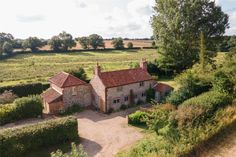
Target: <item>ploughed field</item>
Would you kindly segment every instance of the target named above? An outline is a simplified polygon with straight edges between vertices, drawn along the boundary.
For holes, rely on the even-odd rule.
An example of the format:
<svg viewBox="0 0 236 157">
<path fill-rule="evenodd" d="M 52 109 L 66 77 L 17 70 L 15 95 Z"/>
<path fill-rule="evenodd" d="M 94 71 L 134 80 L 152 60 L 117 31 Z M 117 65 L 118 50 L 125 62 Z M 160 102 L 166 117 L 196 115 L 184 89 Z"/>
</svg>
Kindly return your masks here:
<svg viewBox="0 0 236 157">
<path fill-rule="evenodd" d="M 120 51 L 116 50 L 102 51 L 95 51 L 97 52 L 90 51 L 86 52 L 56 53 L 49 53 L 19 54 L 11 58 L 3 60 L 0 60 L 0 86 L 14 85 L 21 83 L 40 82 L 44 83 L 47 82 L 48 78 L 61 71 L 64 71 L 72 69 L 78 69 L 79 67 L 83 67 L 87 74 L 88 78 L 92 77 L 94 66 L 96 65 L 96 61 L 100 63 L 104 71 L 112 70 L 116 70 L 120 69 L 129 68 L 131 63 L 138 63 L 141 58 L 145 58 L 149 61 L 155 60 L 158 56 L 156 50 L 152 49 L 144 49 L 142 50 L 128 50 Z"/>
</svg>

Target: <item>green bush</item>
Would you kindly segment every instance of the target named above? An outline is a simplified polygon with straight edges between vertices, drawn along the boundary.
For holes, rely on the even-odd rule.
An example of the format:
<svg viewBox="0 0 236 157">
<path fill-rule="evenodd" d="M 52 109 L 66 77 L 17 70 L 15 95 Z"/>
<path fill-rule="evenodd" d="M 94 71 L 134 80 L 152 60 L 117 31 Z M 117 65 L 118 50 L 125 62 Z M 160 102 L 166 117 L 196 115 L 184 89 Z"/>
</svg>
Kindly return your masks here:
<svg viewBox="0 0 236 157">
<path fill-rule="evenodd" d="M 180 126 L 191 125 L 199 125 L 212 116 L 216 110 L 225 106 L 232 103 L 232 99 L 227 93 L 216 91 L 210 91 L 197 96 L 185 101 L 184 103 L 179 106 L 176 117 Z"/>
<path fill-rule="evenodd" d="M 123 104 L 120 106 L 120 110 L 126 110 L 128 107 L 128 105 Z"/>
<path fill-rule="evenodd" d="M 4 91 L 11 91 L 19 97 L 24 97 L 29 95 L 33 95 L 40 94 L 46 89 L 49 88 L 49 84 L 35 83 L 31 84 L 25 84 L 13 86 L 0 87 L 0 93 L 4 93 Z"/>
<path fill-rule="evenodd" d="M 135 113 L 129 115 L 128 118 L 128 123 L 134 125 L 145 125 L 146 123 L 144 120 L 144 119 L 148 114 L 148 113 L 140 111 L 136 111 Z"/>
<path fill-rule="evenodd" d="M 81 112 L 83 110 L 79 105 L 75 104 L 76 105 L 73 105 L 64 110 L 59 112 L 59 115 L 63 115 L 62 116 L 66 115 L 70 115 L 77 112 Z"/>
<path fill-rule="evenodd" d="M 166 102 L 174 105 L 178 105 L 182 103 L 186 100 L 190 98 L 198 95 L 209 90 L 211 88 L 211 84 L 209 82 L 205 82 L 198 78 L 199 77 L 191 72 L 187 71 L 180 76 L 179 77 L 177 81 L 180 85 L 181 86 L 177 91 L 173 91 L 166 99 Z"/>
<path fill-rule="evenodd" d="M 149 102 L 150 102 L 155 99 L 155 90 L 153 88 L 149 88 L 146 92 L 146 101 Z"/>
<path fill-rule="evenodd" d="M 75 143 L 72 143 L 71 145 L 72 151 L 71 149 L 71 153 L 62 154 L 64 153 L 60 150 L 55 151 L 57 152 L 52 152 L 51 155 L 51 157 L 88 157 L 88 155 L 84 150 L 82 145 L 80 143 L 78 150 Z"/>
<path fill-rule="evenodd" d="M 16 121 L 21 119 L 37 117 L 42 115 L 43 106 L 42 103 L 41 98 L 38 96 L 28 96 L 30 97 L 25 97 L 16 99 L 13 103 L 14 104 L 9 104 L 1 105 L 0 108 L 0 125 L 6 124 L 7 123 Z"/>
<path fill-rule="evenodd" d="M 56 144 L 69 141 L 73 141 L 78 139 L 77 120 L 75 117 L 64 117 L 66 118 L 61 118 L 49 120 L 30 125 L 28 125 L 21 127 L 17 127 L 6 129 L 4 129 L 0 130 L 0 152 L 0 156 L 3 157 L 11 157 L 20 156 L 28 151 L 31 151 L 39 148 L 40 147 L 45 147 Z"/>
<path fill-rule="evenodd" d="M 231 93 L 233 92 L 233 88 L 234 84 L 233 83 L 230 79 L 224 72 L 220 71 L 218 73 L 217 71 L 214 75 L 213 84 L 213 89 L 216 90 L 224 92 L 228 92 Z"/>
</svg>

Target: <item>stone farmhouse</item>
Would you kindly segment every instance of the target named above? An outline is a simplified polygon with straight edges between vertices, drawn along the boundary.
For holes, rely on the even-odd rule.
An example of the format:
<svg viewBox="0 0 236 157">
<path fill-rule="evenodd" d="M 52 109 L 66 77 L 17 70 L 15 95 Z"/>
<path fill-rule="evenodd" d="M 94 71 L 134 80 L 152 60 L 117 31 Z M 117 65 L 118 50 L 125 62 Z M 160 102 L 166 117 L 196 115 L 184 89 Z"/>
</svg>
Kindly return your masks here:
<svg viewBox="0 0 236 157">
<path fill-rule="evenodd" d="M 53 114 L 65 109 L 70 106 L 75 105 L 79 105 L 83 107 L 93 106 L 105 113 L 106 113 L 112 110 L 116 110 L 120 109 L 121 105 L 132 105 L 141 102 L 145 102 L 146 98 L 146 91 L 150 88 L 154 88 L 156 91 L 156 100 L 160 100 L 161 97 L 172 90 L 167 85 L 159 84 L 151 77 L 147 70 L 147 62 L 144 60 L 140 60 L 140 67 L 132 69 L 118 70 L 119 71 L 102 72 L 99 64 L 97 64 L 94 71 L 94 75 L 89 84 L 65 72 L 61 72 L 49 79 L 50 84 L 50 88 L 45 92 L 41 95 L 43 99 L 44 105 L 44 113 Z"/>
</svg>

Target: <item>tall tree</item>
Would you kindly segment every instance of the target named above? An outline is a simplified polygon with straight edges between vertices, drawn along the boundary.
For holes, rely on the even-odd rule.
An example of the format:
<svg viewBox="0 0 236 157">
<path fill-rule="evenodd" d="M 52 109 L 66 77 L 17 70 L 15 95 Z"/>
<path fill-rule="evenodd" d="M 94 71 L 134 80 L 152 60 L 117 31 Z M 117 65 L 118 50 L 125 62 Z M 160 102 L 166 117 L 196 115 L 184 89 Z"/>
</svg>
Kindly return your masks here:
<svg viewBox="0 0 236 157">
<path fill-rule="evenodd" d="M 2 33 L 4 32 L 0 33 L 0 57 L 3 52 L 4 54 L 3 45 L 6 49 L 6 45 L 8 48 L 9 44 L 11 44 L 14 39 L 14 38 L 11 34 L 7 33 Z M 4 45 L 5 43 L 5 47 Z"/>
<path fill-rule="evenodd" d="M 87 37 L 78 37 L 80 38 L 76 38 L 76 39 L 80 44 L 83 49 L 88 49 L 89 47 L 89 38 Z"/>
<path fill-rule="evenodd" d="M 200 37 L 200 62 L 202 70 L 204 70 L 206 65 L 206 59 L 205 61 L 206 54 L 206 50 L 205 41 L 204 34 L 205 33 L 201 32 Z"/>
<path fill-rule="evenodd" d="M 24 48 L 28 48 L 31 49 L 32 53 L 33 52 L 39 51 L 37 50 L 42 47 L 43 45 L 44 47 L 42 40 L 37 38 L 38 37 L 30 37 L 26 39 L 25 39 L 22 45 L 23 45 Z"/>
<path fill-rule="evenodd" d="M 154 8 L 155 14 L 152 18 L 152 26 L 154 30 L 154 36 L 158 37 L 156 40 L 157 46 L 161 55 L 160 60 L 160 67 L 166 70 L 175 70 L 179 72 L 193 65 L 198 59 L 198 53 L 199 35 L 202 30 L 205 34 L 206 41 L 212 37 L 221 36 L 225 33 L 225 29 L 229 27 L 228 19 L 228 15 L 223 12 L 220 7 L 215 5 L 215 3 L 210 0 L 157 0 Z"/>
<path fill-rule="evenodd" d="M 95 49 L 97 49 L 99 47 L 103 47 L 104 49 L 105 45 L 104 41 L 102 37 L 102 36 L 95 34 L 93 34 L 89 36 L 89 42 L 90 46 L 94 48 Z"/>
<path fill-rule="evenodd" d="M 119 38 L 115 38 L 112 40 L 112 44 L 115 49 L 124 49 L 124 45 L 123 40 L 120 36 Z"/>
<path fill-rule="evenodd" d="M 61 45 L 62 43 L 61 47 L 63 51 L 67 51 L 69 47 L 70 48 L 71 48 L 75 46 L 76 46 L 76 44 L 71 34 L 67 33 L 64 31 L 63 32 L 59 34 L 59 38 L 61 39 Z"/>
<path fill-rule="evenodd" d="M 55 51 L 60 51 L 61 49 L 62 42 L 60 38 L 58 36 L 54 36 L 48 41 L 48 45 L 50 45 L 51 49 Z"/>
</svg>

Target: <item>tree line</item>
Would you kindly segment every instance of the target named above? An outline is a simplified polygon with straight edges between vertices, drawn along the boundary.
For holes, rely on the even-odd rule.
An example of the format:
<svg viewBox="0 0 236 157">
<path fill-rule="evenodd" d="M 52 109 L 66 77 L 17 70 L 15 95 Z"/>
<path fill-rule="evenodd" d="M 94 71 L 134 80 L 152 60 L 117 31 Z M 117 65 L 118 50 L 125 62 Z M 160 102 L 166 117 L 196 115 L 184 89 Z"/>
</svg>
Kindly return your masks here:
<svg viewBox="0 0 236 157">
<path fill-rule="evenodd" d="M 73 47 L 75 47 L 77 42 L 80 44 L 83 49 L 95 49 L 101 48 L 105 49 L 105 44 L 104 40 L 102 36 L 97 34 L 92 34 L 88 36 L 81 37 L 75 38 L 70 34 L 64 31 L 63 32 L 59 34 L 54 36 L 50 39 L 49 40 L 41 39 L 37 37 L 30 37 L 26 39 L 15 39 L 12 34 L 8 33 L 4 33 L 4 32 L 0 33 L 0 56 L 4 54 L 8 54 L 12 53 L 14 49 L 29 49 L 33 52 L 36 52 L 41 48 L 46 45 L 49 45 L 52 50 L 58 52 L 63 52 L 67 51 Z M 118 38 L 112 38 L 112 44 L 115 49 L 123 49 L 125 48 L 123 39 L 120 37 Z M 127 48 L 133 48 L 133 44 L 134 43 L 130 42 L 127 44 Z"/>
</svg>

